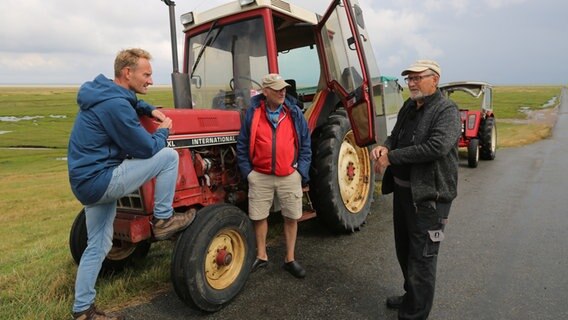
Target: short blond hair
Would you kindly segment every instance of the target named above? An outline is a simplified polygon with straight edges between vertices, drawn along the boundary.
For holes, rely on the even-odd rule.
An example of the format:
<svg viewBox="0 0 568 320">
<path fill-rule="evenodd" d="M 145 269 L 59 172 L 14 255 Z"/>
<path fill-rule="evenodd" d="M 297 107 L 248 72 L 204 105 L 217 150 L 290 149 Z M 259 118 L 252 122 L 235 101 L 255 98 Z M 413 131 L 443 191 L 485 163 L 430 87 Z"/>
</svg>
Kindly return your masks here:
<svg viewBox="0 0 568 320">
<path fill-rule="evenodd" d="M 130 67 L 134 69 L 137 67 L 139 59 L 141 58 L 149 60 L 151 59 L 150 53 L 145 50 L 138 48 L 133 48 L 129 49 L 121 50 L 117 55 L 115 59 L 114 65 L 114 69 L 115 77 L 119 77 L 122 69 L 126 67 Z"/>
</svg>

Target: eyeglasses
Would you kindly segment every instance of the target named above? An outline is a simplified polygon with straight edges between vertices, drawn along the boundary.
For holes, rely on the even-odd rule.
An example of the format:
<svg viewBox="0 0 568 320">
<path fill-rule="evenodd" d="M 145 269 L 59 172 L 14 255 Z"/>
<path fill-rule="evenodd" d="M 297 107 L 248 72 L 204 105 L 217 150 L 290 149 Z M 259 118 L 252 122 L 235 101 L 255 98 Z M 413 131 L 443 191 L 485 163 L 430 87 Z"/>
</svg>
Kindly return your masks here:
<svg viewBox="0 0 568 320">
<path fill-rule="evenodd" d="M 413 76 L 404 78 L 404 81 L 407 83 L 413 82 L 418 83 L 423 79 L 432 76 L 436 75 L 434 74 L 426 74 L 428 75 Z"/>
</svg>

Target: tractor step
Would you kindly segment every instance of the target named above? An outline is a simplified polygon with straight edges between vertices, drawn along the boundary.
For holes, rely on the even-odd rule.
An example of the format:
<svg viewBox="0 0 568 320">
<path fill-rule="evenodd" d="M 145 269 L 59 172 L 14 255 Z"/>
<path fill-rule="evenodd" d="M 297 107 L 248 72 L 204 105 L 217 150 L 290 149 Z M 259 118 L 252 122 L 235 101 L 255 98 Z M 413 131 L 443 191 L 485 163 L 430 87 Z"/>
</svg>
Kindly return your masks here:
<svg viewBox="0 0 568 320">
<path fill-rule="evenodd" d="M 137 243 L 144 240 L 151 238 L 152 234 L 150 221 L 151 217 L 150 215 L 139 215 L 124 213 L 117 213 L 114 223 L 114 239 L 124 240 L 133 243 Z"/>
</svg>

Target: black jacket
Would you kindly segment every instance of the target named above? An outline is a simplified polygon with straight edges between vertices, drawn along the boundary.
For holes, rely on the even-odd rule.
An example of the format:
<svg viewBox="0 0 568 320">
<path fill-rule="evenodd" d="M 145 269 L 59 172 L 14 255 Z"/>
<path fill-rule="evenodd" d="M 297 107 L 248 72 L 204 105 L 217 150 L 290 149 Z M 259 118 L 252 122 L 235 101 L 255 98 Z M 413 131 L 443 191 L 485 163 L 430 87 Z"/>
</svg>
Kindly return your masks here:
<svg viewBox="0 0 568 320">
<path fill-rule="evenodd" d="M 411 109 L 416 107 L 416 102 L 410 99 L 405 102 L 397 117 L 397 122 L 391 134 L 385 141 L 385 145 L 389 150 L 388 157 L 391 164 L 411 164 L 410 180 L 413 199 L 415 203 L 429 201 L 451 202 L 457 195 L 458 163 L 458 139 L 461 133 L 461 124 L 458 106 L 454 102 L 445 98 L 438 89 L 435 93 L 425 98 L 423 114 L 421 119 L 416 128 L 414 139 L 414 145 L 408 147 L 396 149 L 396 140 L 406 117 Z"/>
</svg>

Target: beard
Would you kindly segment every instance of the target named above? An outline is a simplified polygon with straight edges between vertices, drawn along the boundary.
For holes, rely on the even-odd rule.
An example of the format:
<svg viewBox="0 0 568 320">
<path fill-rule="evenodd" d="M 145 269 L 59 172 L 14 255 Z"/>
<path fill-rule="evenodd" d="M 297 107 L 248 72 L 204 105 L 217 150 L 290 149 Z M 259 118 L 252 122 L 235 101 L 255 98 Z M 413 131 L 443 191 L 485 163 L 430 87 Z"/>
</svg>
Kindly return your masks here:
<svg viewBox="0 0 568 320">
<path fill-rule="evenodd" d="M 420 101 L 424 99 L 425 98 L 425 94 L 421 91 L 417 91 L 416 93 L 411 92 L 410 95 L 411 100 L 416 101 Z"/>
</svg>

